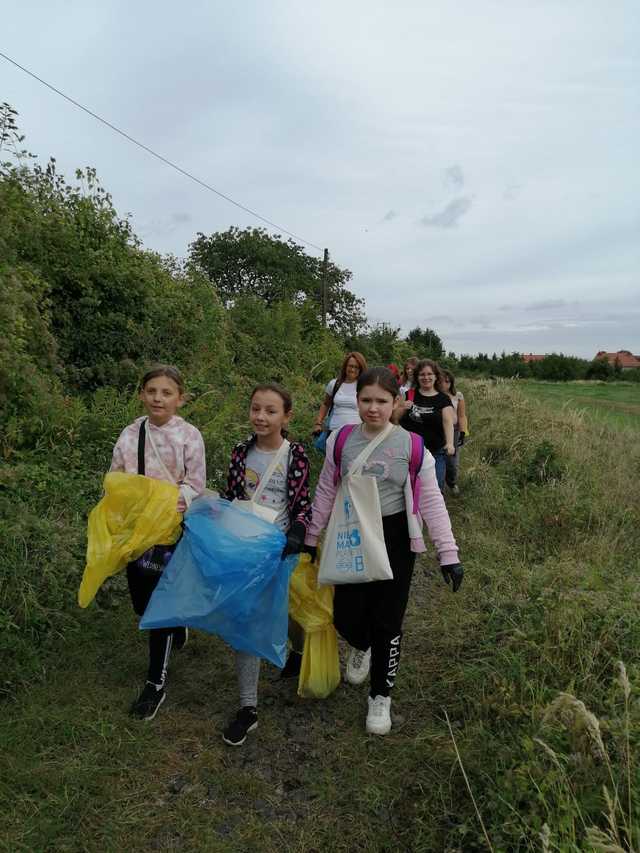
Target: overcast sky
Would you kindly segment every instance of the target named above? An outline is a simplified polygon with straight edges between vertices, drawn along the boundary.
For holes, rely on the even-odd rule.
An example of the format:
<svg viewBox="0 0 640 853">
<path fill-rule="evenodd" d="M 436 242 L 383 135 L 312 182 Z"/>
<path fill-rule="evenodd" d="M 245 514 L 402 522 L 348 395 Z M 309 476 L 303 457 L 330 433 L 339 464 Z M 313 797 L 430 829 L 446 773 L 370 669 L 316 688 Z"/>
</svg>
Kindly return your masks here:
<svg viewBox="0 0 640 853">
<path fill-rule="evenodd" d="M 434 328 L 453 352 L 563 352 L 592 358 L 598 349 L 640 351 L 640 3 L 636 0 L 416 0 L 326 0 L 320 3 L 285 0 L 160 2 L 108 0 L 22 0 L 3 9 L 0 50 L 166 157 L 296 235 L 330 251 L 333 261 L 353 271 L 352 289 L 365 299 L 369 320 L 389 322 L 407 331 L 417 325 Z M 69 178 L 77 166 L 94 165 L 121 215 L 128 214 L 147 247 L 184 256 L 194 235 L 261 223 L 150 157 L 0 58 L 0 98 L 18 109 L 27 147 L 44 160 L 52 154 Z"/>
</svg>

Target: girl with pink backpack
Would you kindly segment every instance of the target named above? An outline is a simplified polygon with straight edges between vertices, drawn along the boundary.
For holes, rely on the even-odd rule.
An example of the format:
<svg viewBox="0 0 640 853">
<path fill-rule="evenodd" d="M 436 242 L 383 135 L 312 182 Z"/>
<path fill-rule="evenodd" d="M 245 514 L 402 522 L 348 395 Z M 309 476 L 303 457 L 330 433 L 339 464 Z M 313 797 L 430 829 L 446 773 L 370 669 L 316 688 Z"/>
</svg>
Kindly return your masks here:
<svg viewBox="0 0 640 853">
<path fill-rule="evenodd" d="M 445 503 L 436 480 L 434 458 L 425 450 L 421 437 L 391 423 L 391 416 L 398 399 L 398 383 L 388 368 L 373 368 L 364 372 L 357 381 L 357 400 L 362 424 L 345 426 L 330 436 L 312 508 L 312 520 L 305 538 L 305 549 L 315 557 L 319 534 L 328 524 L 319 571 L 319 583 L 335 583 L 334 625 L 351 647 L 345 677 L 350 684 L 362 684 L 371 672 L 365 729 L 371 734 L 386 734 L 391 730 L 390 696 L 399 667 L 403 620 L 406 609 L 416 554 L 426 550 L 422 536 L 423 519 L 435 546 L 444 579 L 456 592 L 464 576 Z"/>
</svg>

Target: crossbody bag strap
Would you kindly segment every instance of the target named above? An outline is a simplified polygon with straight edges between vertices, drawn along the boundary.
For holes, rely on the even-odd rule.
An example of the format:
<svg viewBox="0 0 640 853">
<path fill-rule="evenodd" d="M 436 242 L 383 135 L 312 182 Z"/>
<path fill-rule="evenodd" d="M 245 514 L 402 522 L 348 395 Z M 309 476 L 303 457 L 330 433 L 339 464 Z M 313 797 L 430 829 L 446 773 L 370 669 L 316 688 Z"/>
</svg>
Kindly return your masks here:
<svg viewBox="0 0 640 853">
<path fill-rule="evenodd" d="M 260 497 L 267 486 L 278 465 L 285 455 L 288 454 L 290 447 L 290 442 L 285 438 L 274 458 L 262 477 L 251 499 L 252 501 L 256 502 Z"/>
<path fill-rule="evenodd" d="M 143 418 L 139 426 L 138 445 L 138 474 L 145 476 L 145 446 L 146 424 L 146 418 Z"/>
<path fill-rule="evenodd" d="M 150 428 L 148 432 L 149 441 L 153 450 L 157 460 L 167 480 L 175 485 L 176 485 L 176 481 L 172 474 L 169 472 L 160 456 L 153 439 L 152 433 Z"/>
<path fill-rule="evenodd" d="M 374 438 L 373 438 L 356 458 L 349 468 L 347 475 L 350 476 L 362 467 L 372 453 L 391 433 L 395 429 L 395 425 L 388 423 L 385 429 Z"/>
</svg>

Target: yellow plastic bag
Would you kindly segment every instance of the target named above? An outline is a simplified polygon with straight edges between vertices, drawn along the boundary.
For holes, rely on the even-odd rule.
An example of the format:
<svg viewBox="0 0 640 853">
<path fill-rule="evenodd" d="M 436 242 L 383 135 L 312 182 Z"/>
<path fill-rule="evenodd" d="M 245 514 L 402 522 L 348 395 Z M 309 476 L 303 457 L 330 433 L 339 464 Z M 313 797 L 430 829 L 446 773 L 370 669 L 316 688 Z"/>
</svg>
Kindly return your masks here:
<svg viewBox="0 0 640 853">
<path fill-rule="evenodd" d="M 303 553 L 290 579 L 289 596 L 289 611 L 291 618 L 301 625 L 305 632 L 305 641 L 298 686 L 298 695 L 308 698 L 325 698 L 333 692 L 340 682 L 340 674 L 337 635 L 333 623 L 333 586 L 323 586 L 318 589 L 317 580 L 318 566 L 312 563 L 310 555 Z"/>
<path fill-rule="evenodd" d="M 173 544 L 179 538 L 182 516 L 176 510 L 179 493 L 179 487 L 170 483 L 139 475 L 119 472 L 110 472 L 104 478 L 104 496 L 91 512 L 88 522 L 87 562 L 78 594 L 78 604 L 85 609 L 94 598 L 97 591 L 105 580 L 118 572 L 153 546 L 159 544 Z"/>
</svg>

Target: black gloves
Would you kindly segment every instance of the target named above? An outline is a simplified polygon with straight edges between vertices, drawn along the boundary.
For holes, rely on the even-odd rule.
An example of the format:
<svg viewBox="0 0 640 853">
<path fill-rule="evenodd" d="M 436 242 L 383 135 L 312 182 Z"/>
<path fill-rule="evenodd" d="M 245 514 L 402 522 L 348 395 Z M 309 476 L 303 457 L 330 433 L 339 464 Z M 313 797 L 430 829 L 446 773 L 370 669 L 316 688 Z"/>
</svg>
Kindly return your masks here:
<svg viewBox="0 0 640 853">
<path fill-rule="evenodd" d="M 452 585 L 452 589 L 454 593 L 458 590 L 462 583 L 464 575 L 464 570 L 461 563 L 451 564 L 452 565 L 441 566 L 442 575 L 446 583 Z"/>
<path fill-rule="evenodd" d="M 458 446 L 463 446 L 465 439 L 466 435 L 464 431 L 460 431 L 462 432 L 459 432 L 458 442 Z"/>
<path fill-rule="evenodd" d="M 310 555 L 313 563 L 315 563 L 317 558 L 317 546 L 304 545 L 302 551 Z"/>
<path fill-rule="evenodd" d="M 304 543 L 304 538 L 306 533 L 306 529 L 303 523 L 299 521 L 295 521 L 291 526 L 287 534 L 287 541 L 282 553 L 282 559 L 290 555 L 300 553 Z"/>
</svg>

